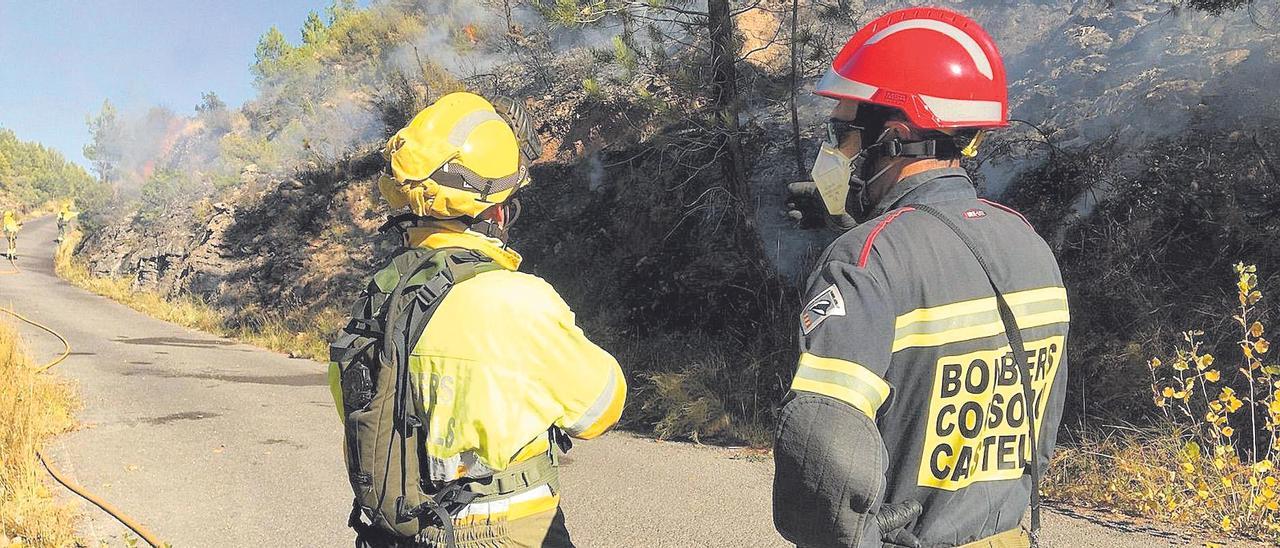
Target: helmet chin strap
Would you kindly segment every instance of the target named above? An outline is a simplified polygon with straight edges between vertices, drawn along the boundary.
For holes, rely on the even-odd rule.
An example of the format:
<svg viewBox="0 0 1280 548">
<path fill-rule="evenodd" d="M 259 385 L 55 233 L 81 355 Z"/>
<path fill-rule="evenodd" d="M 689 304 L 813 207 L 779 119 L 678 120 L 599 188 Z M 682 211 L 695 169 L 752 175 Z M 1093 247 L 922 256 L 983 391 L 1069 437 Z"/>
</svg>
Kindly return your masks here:
<svg viewBox="0 0 1280 548">
<path fill-rule="evenodd" d="M 859 179 L 862 183 L 861 188 L 854 194 L 857 198 L 858 212 L 854 217 L 860 222 L 865 221 L 869 212 L 874 209 L 874 205 L 870 201 L 870 187 L 882 176 L 894 166 L 891 162 L 866 180 Z"/>
<path fill-rule="evenodd" d="M 468 219 L 467 223 L 468 228 L 492 238 L 502 241 L 505 248 L 509 235 L 509 229 L 520 216 L 522 208 L 518 199 L 513 197 L 503 203 L 495 206 L 493 212 L 484 216 L 484 218 Z"/>
<path fill-rule="evenodd" d="M 856 191 L 850 194 L 856 198 L 858 211 L 853 215 L 857 221 L 861 222 L 865 221 L 868 214 L 875 207 L 870 202 L 869 189 L 876 181 L 894 166 L 892 161 L 883 168 L 868 178 L 862 178 L 856 173 L 851 176 L 851 185 L 856 185 Z M 861 159 L 855 171 L 862 172 L 864 165 L 868 162 L 875 163 L 882 155 L 877 150 L 889 142 L 896 142 L 896 140 L 888 141 L 883 140 L 894 130 L 890 128 L 885 128 L 875 142 L 858 153 Z"/>
<path fill-rule="evenodd" d="M 956 155 L 961 151 L 953 139 L 930 139 L 914 141 L 905 140 L 897 136 L 887 139 L 892 133 L 910 134 L 910 128 L 900 122 L 890 122 L 874 143 L 859 152 L 863 163 L 877 161 L 882 158 L 893 160 L 900 158 L 925 159 Z M 886 166 L 865 180 L 854 173 L 850 180 L 859 187 L 851 196 L 857 195 L 857 204 L 860 211 L 855 217 L 859 222 L 864 222 L 876 204 L 870 204 L 869 188 L 896 164 L 891 160 Z M 862 172 L 862 163 L 857 171 Z"/>
<path fill-rule="evenodd" d="M 468 229 L 488 237 L 500 240 L 505 249 L 509 235 L 508 230 L 520 216 L 522 209 L 519 200 L 513 197 L 506 202 L 495 205 L 493 213 L 486 215 L 482 218 L 461 217 L 452 219 L 442 219 L 420 216 L 410 212 L 403 213 L 389 217 L 379 228 L 379 232 L 395 232 L 403 239 L 407 236 L 409 228 L 425 222 L 454 221 L 461 222 Z"/>
</svg>

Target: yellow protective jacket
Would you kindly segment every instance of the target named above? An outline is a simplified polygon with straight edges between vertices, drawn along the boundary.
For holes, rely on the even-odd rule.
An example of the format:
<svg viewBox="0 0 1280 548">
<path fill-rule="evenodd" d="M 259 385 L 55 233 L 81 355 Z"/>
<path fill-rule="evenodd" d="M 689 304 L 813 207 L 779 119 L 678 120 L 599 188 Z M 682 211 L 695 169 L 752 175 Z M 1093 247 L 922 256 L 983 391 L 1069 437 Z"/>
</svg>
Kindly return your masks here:
<svg viewBox="0 0 1280 548">
<path fill-rule="evenodd" d="M 17 233 L 21 226 L 16 217 L 11 211 L 5 211 L 3 219 L 3 231 L 10 233 Z"/>
<path fill-rule="evenodd" d="M 599 436 L 618 421 L 625 401 L 626 380 L 615 358 L 591 342 L 575 324 L 574 314 L 553 288 L 539 277 L 517 271 L 521 257 L 495 240 L 464 229 L 459 223 L 439 222 L 430 227 L 409 229 L 409 245 L 428 248 L 461 247 L 482 252 L 504 268 L 481 273 L 453 287 L 441 302 L 412 351 L 408 364 L 423 388 L 425 413 L 430 419 L 427 449 L 431 480 L 449 481 L 462 477 L 482 477 L 549 450 L 548 429 L 554 425 L 573 437 L 587 439 Z"/>
</svg>

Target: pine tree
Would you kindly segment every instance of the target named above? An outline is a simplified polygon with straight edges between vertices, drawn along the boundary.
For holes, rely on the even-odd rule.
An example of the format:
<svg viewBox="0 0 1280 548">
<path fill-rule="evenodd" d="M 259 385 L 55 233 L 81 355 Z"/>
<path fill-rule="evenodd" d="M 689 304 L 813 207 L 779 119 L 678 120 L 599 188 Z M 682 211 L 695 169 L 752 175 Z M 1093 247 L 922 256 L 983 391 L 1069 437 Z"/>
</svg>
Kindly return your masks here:
<svg viewBox="0 0 1280 548">
<path fill-rule="evenodd" d="M 108 183 L 116 176 L 119 165 L 123 158 L 123 128 L 116 109 L 108 100 L 104 100 L 100 113 L 96 116 L 87 120 L 91 135 L 91 142 L 83 147 L 83 155 L 92 162 L 93 169 L 98 175 L 101 182 Z"/>
<path fill-rule="evenodd" d="M 311 11 L 308 15 L 305 21 L 301 32 L 302 36 L 302 40 L 304 44 L 313 46 L 324 43 L 327 34 L 328 28 L 317 12 Z"/>
<path fill-rule="evenodd" d="M 293 49 L 276 26 L 272 26 L 260 39 L 255 54 L 255 63 L 251 69 L 258 79 L 267 79 L 276 73 L 280 64 Z"/>
</svg>

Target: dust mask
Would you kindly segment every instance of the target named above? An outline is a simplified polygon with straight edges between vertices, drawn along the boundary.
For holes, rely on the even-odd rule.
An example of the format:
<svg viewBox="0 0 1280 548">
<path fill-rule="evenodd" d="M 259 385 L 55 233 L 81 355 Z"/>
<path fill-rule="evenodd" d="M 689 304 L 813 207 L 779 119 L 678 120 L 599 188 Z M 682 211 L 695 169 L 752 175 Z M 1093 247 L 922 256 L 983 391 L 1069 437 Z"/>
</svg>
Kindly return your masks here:
<svg viewBox="0 0 1280 548">
<path fill-rule="evenodd" d="M 853 161 L 837 148 L 827 143 L 823 143 L 814 162 L 811 172 L 811 176 L 827 210 L 828 214 L 835 216 L 844 214 L 846 209 L 846 202 L 850 188 L 850 183 L 853 167 Z"/>
<path fill-rule="evenodd" d="M 881 147 L 884 140 L 891 132 L 887 130 L 882 132 L 874 144 L 861 150 L 852 159 L 828 142 L 822 144 L 811 171 L 811 175 L 828 213 L 833 216 L 848 214 L 852 216 L 859 222 L 865 221 L 866 214 L 873 210 L 866 190 L 892 167 L 891 163 L 865 179 L 862 176 L 867 163 L 871 158 L 873 151 Z M 852 191 L 858 211 L 850 212 L 848 203 Z"/>
</svg>

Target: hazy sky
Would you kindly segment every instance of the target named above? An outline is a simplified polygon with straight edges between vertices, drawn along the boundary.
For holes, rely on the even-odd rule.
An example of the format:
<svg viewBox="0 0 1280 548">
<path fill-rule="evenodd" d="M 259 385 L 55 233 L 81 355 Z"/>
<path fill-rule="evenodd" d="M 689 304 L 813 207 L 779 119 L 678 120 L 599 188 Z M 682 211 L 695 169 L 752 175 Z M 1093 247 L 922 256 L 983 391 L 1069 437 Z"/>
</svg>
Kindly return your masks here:
<svg viewBox="0 0 1280 548">
<path fill-rule="evenodd" d="M 308 11 L 323 12 L 330 0 L 0 0 L 0 126 L 15 131 L 20 139 L 40 142 L 60 150 L 69 159 L 87 166 L 81 150 L 88 139 L 85 117 L 98 111 L 105 97 L 124 111 L 140 111 L 155 105 L 164 105 L 179 113 L 191 113 L 204 91 L 215 91 L 228 105 L 237 106 L 254 94 L 249 69 L 259 37 L 274 24 L 294 43 L 299 43 L 299 30 Z"/>
</svg>

